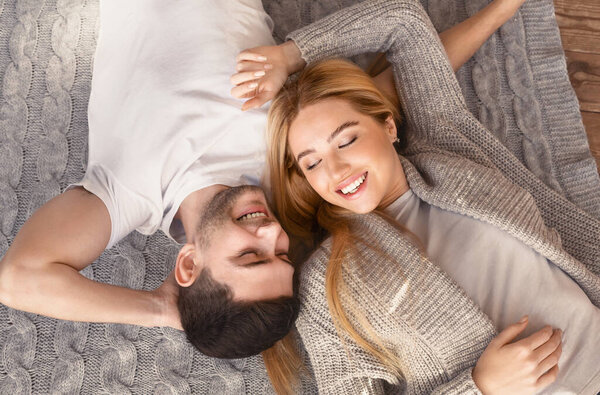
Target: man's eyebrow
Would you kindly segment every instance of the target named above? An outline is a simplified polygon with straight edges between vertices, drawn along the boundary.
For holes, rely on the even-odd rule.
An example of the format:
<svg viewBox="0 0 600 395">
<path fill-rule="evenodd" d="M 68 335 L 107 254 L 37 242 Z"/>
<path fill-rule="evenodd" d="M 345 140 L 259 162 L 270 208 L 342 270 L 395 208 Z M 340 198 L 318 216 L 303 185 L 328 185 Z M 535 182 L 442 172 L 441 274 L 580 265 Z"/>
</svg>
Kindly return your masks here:
<svg viewBox="0 0 600 395">
<path fill-rule="evenodd" d="M 357 121 L 348 121 L 339 126 L 332 133 L 328 138 L 327 141 L 329 143 L 340 133 L 345 129 L 352 126 L 358 125 L 360 123 Z M 311 153 L 315 152 L 314 149 L 308 149 L 298 154 L 296 161 L 298 162 L 305 156 Z"/>
<path fill-rule="evenodd" d="M 227 258 L 230 262 L 237 264 L 237 261 L 244 256 L 249 254 L 253 254 L 258 255 L 259 251 L 249 248 L 244 248 L 235 253 Z"/>
</svg>

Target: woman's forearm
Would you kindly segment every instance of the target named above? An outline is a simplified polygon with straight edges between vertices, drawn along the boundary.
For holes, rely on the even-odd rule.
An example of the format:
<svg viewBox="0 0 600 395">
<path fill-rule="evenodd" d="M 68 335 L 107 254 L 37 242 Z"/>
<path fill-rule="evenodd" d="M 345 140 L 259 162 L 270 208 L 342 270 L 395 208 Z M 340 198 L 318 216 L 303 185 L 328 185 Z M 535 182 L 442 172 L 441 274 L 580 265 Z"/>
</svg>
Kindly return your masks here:
<svg viewBox="0 0 600 395">
<path fill-rule="evenodd" d="M 489 37 L 513 16 L 518 8 L 522 4 L 521 0 L 512 1 L 496 0 L 471 17 L 447 30 L 440 33 L 439 36 L 454 71 L 456 72 L 483 44 Z"/>
</svg>

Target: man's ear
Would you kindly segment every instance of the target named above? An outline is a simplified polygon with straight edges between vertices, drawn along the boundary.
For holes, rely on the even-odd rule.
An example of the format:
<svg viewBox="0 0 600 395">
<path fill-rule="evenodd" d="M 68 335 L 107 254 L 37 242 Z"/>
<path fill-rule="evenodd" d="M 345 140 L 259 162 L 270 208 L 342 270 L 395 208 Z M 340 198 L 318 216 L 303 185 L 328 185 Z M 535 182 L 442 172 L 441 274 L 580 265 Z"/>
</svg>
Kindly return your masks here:
<svg viewBox="0 0 600 395">
<path fill-rule="evenodd" d="M 176 259 L 175 272 L 175 278 L 178 284 L 183 287 L 188 287 L 193 284 L 196 279 L 201 268 L 197 266 L 194 260 L 195 256 L 195 248 L 194 244 L 188 243 L 181 248 Z"/>
<path fill-rule="evenodd" d="M 392 115 L 388 115 L 388 116 L 385 121 L 385 130 L 392 143 L 397 139 L 397 132 L 396 123 Z"/>
</svg>

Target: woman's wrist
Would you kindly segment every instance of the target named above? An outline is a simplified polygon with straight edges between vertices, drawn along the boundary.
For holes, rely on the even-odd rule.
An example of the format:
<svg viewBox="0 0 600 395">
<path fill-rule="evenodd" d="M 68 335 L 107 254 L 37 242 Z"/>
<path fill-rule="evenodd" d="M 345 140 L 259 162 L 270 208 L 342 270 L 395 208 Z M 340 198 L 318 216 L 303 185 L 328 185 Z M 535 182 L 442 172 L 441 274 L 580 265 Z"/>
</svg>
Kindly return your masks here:
<svg viewBox="0 0 600 395">
<path fill-rule="evenodd" d="M 284 58 L 286 66 L 286 70 L 289 75 L 293 74 L 303 69 L 306 64 L 298 47 L 293 40 L 288 40 L 280 45 Z"/>
</svg>

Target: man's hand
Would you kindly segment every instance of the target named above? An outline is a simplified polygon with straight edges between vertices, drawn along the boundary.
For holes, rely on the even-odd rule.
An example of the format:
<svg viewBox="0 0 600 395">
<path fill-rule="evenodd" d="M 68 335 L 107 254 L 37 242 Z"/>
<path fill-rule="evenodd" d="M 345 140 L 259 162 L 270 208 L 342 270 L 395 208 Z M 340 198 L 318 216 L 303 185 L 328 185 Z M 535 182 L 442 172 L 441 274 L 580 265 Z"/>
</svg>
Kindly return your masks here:
<svg viewBox="0 0 600 395">
<path fill-rule="evenodd" d="M 237 57 L 236 73 L 231 78 L 231 83 L 236 86 L 231 90 L 232 96 L 241 99 L 249 99 L 242 106 L 243 111 L 259 107 L 276 96 L 287 80 L 288 76 L 302 69 L 306 65 L 299 50 L 292 40 L 276 46 L 265 46 L 253 48 L 243 51 Z"/>
<path fill-rule="evenodd" d="M 168 326 L 179 330 L 183 330 L 177 304 L 179 293 L 179 289 L 175 279 L 174 271 L 172 271 L 162 285 L 153 291 L 152 292 L 158 301 L 160 308 L 160 322 L 158 322 L 158 326 Z"/>
<path fill-rule="evenodd" d="M 505 394 L 535 394 L 555 381 L 558 371 L 558 363 L 562 350 L 562 331 L 548 326 L 521 340 L 512 342 L 527 326 L 527 317 L 524 317 L 521 321 L 507 327 L 496 337 L 492 340 L 480 357 L 472 373 L 473 380 L 484 395 Z"/>
</svg>

